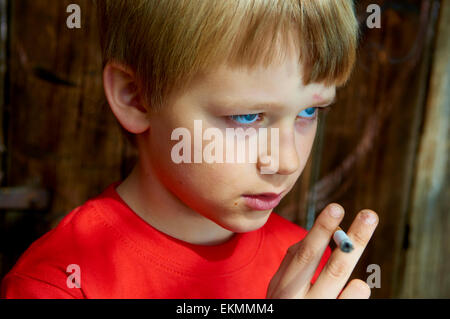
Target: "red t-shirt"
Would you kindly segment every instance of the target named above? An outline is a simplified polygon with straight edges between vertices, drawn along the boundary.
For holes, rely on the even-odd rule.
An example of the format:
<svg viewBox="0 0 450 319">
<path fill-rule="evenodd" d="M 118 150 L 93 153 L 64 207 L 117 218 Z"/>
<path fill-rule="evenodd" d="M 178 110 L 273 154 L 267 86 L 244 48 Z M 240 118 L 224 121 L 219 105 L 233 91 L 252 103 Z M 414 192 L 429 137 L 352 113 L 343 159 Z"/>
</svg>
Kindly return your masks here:
<svg viewBox="0 0 450 319">
<path fill-rule="evenodd" d="M 62 220 L 57 227 L 46 234 L 32 244 L 2 281 L 1 298 L 101 298 L 174 299 L 216 298 L 231 299 L 260 299 L 265 298 L 269 282 L 277 270 L 289 247 L 303 238 L 308 231 L 272 212 L 264 227 L 248 233 L 236 233 L 228 242 L 213 246 L 194 245 L 174 238 L 159 231 L 140 218 L 121 198 L 115 189 L 119 182 L 111 184 L 101 195 L 88 201 L 75 209 Z M 311 282 L 314 282 L 330 255 L 331 251 L 328 246 Z M 75 286 L 73 275 L 79 276 L 79 288 Z M 70 265 L 78 265 L 79 271 L 74 272 Z"/>
</svg>

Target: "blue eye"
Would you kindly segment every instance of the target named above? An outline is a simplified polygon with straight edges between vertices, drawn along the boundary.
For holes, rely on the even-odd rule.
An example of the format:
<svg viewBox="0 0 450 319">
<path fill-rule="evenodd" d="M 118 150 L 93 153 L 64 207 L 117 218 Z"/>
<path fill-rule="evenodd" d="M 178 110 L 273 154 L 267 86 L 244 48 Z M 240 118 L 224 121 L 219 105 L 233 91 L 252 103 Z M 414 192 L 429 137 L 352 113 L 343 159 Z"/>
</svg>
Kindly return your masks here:
<svg viewBox="0 0 450 319">
<path fill-rule="evenodd" d="M 231 116 L 232 119 L 237 122 L 241 124 L 251 124 L 257 121 L 259 117 L 259 114 L 247 114 L 243 115 L 235 115 Z"/>
<path fill-rule="evenodd" d="M 314 118 L 314 116 L 316 112 L 317 108 L 316 107 L 313 107 L 306 109 L 299 113 L 298 117 L 310 118 Z"/>
</svg>

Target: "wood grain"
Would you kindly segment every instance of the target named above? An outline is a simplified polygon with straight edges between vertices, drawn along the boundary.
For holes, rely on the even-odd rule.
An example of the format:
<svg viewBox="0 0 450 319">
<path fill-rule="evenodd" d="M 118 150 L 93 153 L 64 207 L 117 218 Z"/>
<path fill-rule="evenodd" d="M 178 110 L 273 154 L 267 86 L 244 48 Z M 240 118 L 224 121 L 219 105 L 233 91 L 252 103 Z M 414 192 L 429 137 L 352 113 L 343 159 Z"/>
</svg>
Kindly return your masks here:
<svg viewBox="0 0 450 319">
<path fill-rule="evenodd" d="M 411 206 L 408 212 L 408 222 L 410 226 L 410 246 L 404 255 L 405 259 L 402 282 L 398 287 L 401 298 L 450 298 L 450 241 L 448 237 L 450 230 L 450 192 L 449 151 L 450 85 L 450 47 L 448 39 L 450 38 L 450 5 L 449 1 L 444 1 L 441 8 L 435 48 L 433 55 L 433 63 L 422 131 L 415 170 L 415 178 L 412 190 Z"/>
<path fill-rule="evenodd" d="M 347 229 L 356 214 L 365 207 L 374 210 L 380 215 L 380 223 L 371 242 L 359 262 L 353 277 L 365 280 L 368 276 L 367 265 L 378 264 L 381 268 L 381 288 L 372 289 L 372 298 L 413 297 L 449 297 L 450 247 L 445 237 L 449 233 L 448 200 L 449 196 L 447 155 L 449 98 L 448 32 L 448 2 L 435 0 L 378 1 L 362 0 L 356 2 L 361 28 L 360 46 L 355 71 L 349 83 L 338 91 L 338 102 L 327 115 L 320 119 L 320 126 L 310 158 L 296 186 L 275 211 L 301 226 L 309 228 L 317 215 L 328 203 L 338 202 L 347 210 L 342 229 Z M 53 195 L 51 208 L 44 214 L 36 212 L 2 212 L 0 259 L 0 276 L 6 272 L 31 242 L 55 225 L 63 216 L 88 199 L 96 195 L 112 182 L 127 177 L 137 153 L 121 133 L 117 122 L 105 102 L 101 79 L 101 60 L 94 9 L 90 0 L 77 0 L 82 10 L 82 29 L 66 28 L 68 0 L 10 0 L 9 70 L 7 78 L 9 101 L 3 108 L 5 140 L 7 150 L 4 186 L 38 186 L 50 190 Z M 382 29 L 369 29 L 365 26 L 366 8 L 373 2 L 382 7 Z"/>
</svg>

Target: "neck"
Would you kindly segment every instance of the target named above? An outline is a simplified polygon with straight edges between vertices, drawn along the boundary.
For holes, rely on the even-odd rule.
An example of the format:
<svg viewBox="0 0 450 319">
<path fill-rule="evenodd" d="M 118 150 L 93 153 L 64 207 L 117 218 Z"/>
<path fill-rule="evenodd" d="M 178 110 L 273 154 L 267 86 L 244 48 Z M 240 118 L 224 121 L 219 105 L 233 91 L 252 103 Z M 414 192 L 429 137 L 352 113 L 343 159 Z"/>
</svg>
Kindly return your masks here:
<svg viewBox="0 0 450 319">
<path fill-rule="evenodd" d="M 232 237 L 234 233 L 222 227 L 188 207 L 162 184 L 154 172 L 139 161 L 134 168 L 131 174 L 117 187 L 117 191 L 120 196 L 134 212 L 146 222 L 158 230 L 172 237 L 192 244 L 201 245 L 217 245 L 226 242 Z"/>
</svg>

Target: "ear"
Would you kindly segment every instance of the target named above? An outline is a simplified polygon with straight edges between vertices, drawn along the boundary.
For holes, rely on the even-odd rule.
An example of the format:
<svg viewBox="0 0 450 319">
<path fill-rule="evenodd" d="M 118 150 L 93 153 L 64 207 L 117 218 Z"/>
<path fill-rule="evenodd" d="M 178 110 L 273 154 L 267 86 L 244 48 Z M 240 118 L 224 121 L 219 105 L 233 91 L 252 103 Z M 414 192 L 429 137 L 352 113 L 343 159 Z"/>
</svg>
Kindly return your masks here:
<svg viewBox="0 0 450 319">
<path fill-rule="evenodd" d="M 148 113 L 142 104 L 142 100 L 138 90 L 135 76 L 133 72 L 124 66 L 110 62 L 105 66 L 103 73 L 103 81 L 105 94 L 113 113 L 125 130 L 135 134 L 143 133 L 149 129 L 149 122 Z"/>
</svg>

